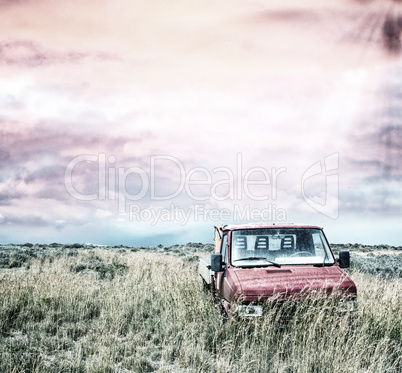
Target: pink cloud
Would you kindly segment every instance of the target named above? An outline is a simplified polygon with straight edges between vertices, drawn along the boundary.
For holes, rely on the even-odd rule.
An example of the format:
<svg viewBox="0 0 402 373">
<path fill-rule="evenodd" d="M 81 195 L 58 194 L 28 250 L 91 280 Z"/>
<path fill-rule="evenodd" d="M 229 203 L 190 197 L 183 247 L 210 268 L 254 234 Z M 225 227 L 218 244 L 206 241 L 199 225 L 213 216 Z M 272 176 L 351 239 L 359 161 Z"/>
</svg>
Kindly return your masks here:
<svg viewBox="0 0 402 373">
<path fill-rule="evenodd" d="M 385 197 L 390 205 L 398 205 L 397 187 L 387 190 L 384 179 L 388 174 L 397 185 L 400 172 L 400 121 L 384 122 L 397 108 L 381 111 L 384 102 L 399 101 L 400 91 L 388 85 L 381 91 L 379 81 L 399 75 L 400 4 L 383 1 L 358 2 L 352 1 L 323 3 L 317 0 L 298 2 L 213 2 L 176 0 L 169 2 L 155 0 L 146 2 L 52 1 L 35 1 L 1 2 L 0 62 L 2 83 L 0 93 L 0 223 L 45 226 L 73 234 L 79 225 L 98 231 L 93 227 L 111 225 L 116 232 L 131 232 L 132 226 L 113 200 L 78 201 L 67 194 L 63 172 L 71 160 L 84 154 L 113 156 L 116 161 L 107 167 L 121 168 L 140 167 L 149 175 L 150 156 L 161 154 L 176 157 L 187 171 L 200 166 L 211 172 L 220 166 L 236 170 L 237 154 L 242 154 L 244 169 L 287 167 L 279 186 L 277 203 L 295 216 L 302 216 L 309 208 L 302 199 L 300 187 L 303 174 L 311 165 L 338 151 L 340 160 L 340 189 L 350 183 L 358 189 L 351 193 L 343 193 L 342 205 L 356 212 L 374 195 Z M 86 194 L 98 192 L 99 172 L 96 162 L 78 164 L 74 171 L 74 187 Z M 159 193 L 168 193 L 177 185 L 178 177 L 171 166 L 158 171 Z M 235 201 L 218 201 L 211 199 L 205 204 L 219 208 L 249 203 L 246 199 Z M 140 185 L 138 177 L 131 175 L 126 179 L 128 191 L 134 194 Z M 183 193 L 172 202 L 186 208 L 195 203 Z M 170 201 L 157 204 L 147 196 L 137 203 L 144 207 L 169 205 Z M 326 178 L 322 175 L 322 181 L 313 183 L 311 193 L 320 197 Z M 361 180 L 369 182 L 376 177 L 374 188 L 363 188 Z M 145 235 L 149 227 L 139 224 L 137 231 Z M 162 228 L 171 235 L 175 224 Z M 208 193 L 208 188 L 198 189 L 199 194 Z M 83 227 L 78 237 L 86 237 Z"/>
</svg>

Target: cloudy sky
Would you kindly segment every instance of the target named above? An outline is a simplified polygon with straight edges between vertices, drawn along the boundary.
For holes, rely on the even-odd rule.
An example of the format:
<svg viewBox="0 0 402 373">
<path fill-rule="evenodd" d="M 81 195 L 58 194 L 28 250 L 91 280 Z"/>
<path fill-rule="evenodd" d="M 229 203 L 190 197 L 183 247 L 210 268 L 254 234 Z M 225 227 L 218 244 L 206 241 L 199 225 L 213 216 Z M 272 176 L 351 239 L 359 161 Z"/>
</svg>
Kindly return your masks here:
<svg viewBox="0 0 402 373">
<path fill-rule="evenodd" d="M 213 241 L 213 225 L 239 222 L 282 221 L 322 225 L 331 242 L 402 245 L 402 55 L 401 50 L 402 4 L 396 1 L 374 0 L 293 1 L 259 0 L 0 0 L 0 243 L 50 242 L 144 245 Z"/>
</svg>

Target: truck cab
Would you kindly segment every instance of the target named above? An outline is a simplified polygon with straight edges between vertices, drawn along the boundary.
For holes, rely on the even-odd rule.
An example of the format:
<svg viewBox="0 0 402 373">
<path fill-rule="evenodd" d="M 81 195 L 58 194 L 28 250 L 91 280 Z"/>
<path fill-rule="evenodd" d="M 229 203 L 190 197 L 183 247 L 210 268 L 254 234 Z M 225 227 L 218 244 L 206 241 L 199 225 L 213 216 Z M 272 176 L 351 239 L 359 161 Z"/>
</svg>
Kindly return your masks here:
<svg viewBox="0 0 402 373">
<path fill-rule="evenodd" d="M 244 305 L 243 309 L 252 315 L 259 315 L 261 307 L 247 306 L 274 300 L 281 301 L 304 299 L 314 294 L 319 294 L 323 297 L 327 297 L 336 292 L 337 296 L 348 299 L 352 308 L 357 294 L 356 285 L 343 269 L 349 267 L 349 252 L 341 252 L 337 260 L 334 255 L 326 238 L 322 228 L 316 226 L 272 223 L 273 224 L 246 224 L 215 227 L 215 252 L 210 259 L 200 259 L 199 271 L 204 280 L 221 300 L 227 312 L 233 303 Z"/>
</svg>

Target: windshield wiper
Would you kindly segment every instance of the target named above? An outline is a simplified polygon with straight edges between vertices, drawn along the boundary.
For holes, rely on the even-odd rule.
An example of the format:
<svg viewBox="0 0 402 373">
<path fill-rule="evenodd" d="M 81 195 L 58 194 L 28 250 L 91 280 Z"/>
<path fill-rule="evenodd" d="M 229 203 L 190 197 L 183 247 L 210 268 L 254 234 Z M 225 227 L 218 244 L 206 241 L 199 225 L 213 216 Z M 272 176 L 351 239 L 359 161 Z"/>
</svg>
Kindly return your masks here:
<svg viewBox="0 0 402 373">
<path fill-rule="evenodd" d="M 281 268 L 281 265 L 280 264 L 270 260 L 265 259 L 266 261 L 274 265 L 275 267 L 280 268 Z"/>
<path fill-rule="evenodd" d="M 281 266 L 281 265 L 273 261 L 271 261 L 267 259 L 264 257 L 247 257 L 245 258 L 241 258 L 233 260 L 236 261 L 255 260 L 262 260 L 262 259 L 269 263 L 274 265 L 276 267 L 280 268 Z"/>
</svg>

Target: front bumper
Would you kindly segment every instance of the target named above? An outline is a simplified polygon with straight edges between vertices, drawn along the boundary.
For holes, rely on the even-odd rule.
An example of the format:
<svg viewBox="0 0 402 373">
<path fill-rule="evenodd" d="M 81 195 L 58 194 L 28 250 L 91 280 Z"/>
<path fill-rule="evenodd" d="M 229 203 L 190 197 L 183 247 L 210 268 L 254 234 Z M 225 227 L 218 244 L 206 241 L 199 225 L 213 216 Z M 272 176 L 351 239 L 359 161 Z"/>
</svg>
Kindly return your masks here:
<svg viewBox="0 0 402 373">
<path fill-rule="evenodd" d="M 306 312 L 311 313 L 311 308 L 323 310 L 329 314 L 341 314 L 356 312 L 358 304 L 356 298 L 341 298 L 339 299 L 303 300 L 272 301 L 256 302 L 244 302 L 236 306 L 235 309 L 236 314 L 241 318 L 256 318 L 265 316 L 269 314 L 274 314 L 279 317 L 275 319 L 289 320 L 291 319 L 296 315 L 301 315 Z"/>
</svg>

